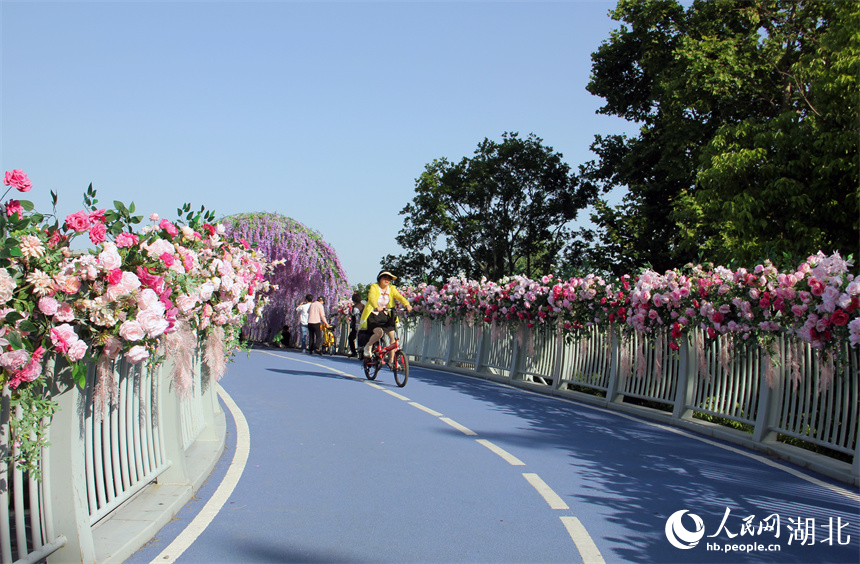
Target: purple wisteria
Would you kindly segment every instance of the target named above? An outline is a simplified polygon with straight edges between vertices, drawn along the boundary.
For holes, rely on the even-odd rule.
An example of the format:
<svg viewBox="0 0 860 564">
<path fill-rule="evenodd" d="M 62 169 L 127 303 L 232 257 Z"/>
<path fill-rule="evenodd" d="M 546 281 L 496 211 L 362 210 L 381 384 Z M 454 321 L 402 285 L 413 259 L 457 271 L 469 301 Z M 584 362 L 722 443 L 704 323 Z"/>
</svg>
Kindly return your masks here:
<svg viewBox="0 0 860 564">
<path fill-rule="evenodd" d="M 251 340 L 269 341 L 282 330 L 283 325 L 289 326 L 294 339 L 298 332 L 298 319 L 295 308 L 306 294 L 324 297 L 327 311 L 334 311 L 337 302 L 350 294 L 347 278 L 335 251 L 322 237 L 319 233 L 288 217 L 272 213 L 261 212 L 233 215 L 223 220 L 231 237 L 243 239 L 255 245 L 258 251 L 276 266 L 268 279 L 276 287 L 269 295 L 269 301 L 260 318 L 256 320 L 249 319 L 245 329 L 245 336 Z"/>
</svg>

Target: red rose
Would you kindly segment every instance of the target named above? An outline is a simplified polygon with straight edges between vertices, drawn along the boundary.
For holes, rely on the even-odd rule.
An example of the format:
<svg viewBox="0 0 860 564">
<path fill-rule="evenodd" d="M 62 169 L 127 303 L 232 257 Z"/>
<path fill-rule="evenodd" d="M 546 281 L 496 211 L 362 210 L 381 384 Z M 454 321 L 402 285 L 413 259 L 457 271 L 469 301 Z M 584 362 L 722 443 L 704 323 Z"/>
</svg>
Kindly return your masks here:
<svg viewBox="0 0 860 564">
<path fill-rule="evenodd" d="M 843 326 L 848 323 L 849 317 L 847 313 L 841 309 L 837 309 L 830 317 L 831 323 L 836 326 Z"/>
</svg>

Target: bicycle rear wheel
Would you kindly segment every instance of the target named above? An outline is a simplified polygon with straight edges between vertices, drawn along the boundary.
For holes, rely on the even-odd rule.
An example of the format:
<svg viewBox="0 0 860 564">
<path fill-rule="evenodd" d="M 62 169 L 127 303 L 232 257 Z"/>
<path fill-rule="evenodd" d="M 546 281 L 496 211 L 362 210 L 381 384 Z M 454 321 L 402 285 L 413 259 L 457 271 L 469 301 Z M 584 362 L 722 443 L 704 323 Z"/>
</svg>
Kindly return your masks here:
<svg viewBox="0 0 860 564">
<path fill-rule="evenodd" d="M 365 375 L 368 380 L 374 380 L 376 377 L 380 369 L 380 363 L 372 357 L 369 359 L 363 359 L 362 363 Z"/>
<path fill-rule="evenodd" d="M 393 370 L 395 381 L 398 387 L 404 387 L 407 382 L 409 374 L 409 368 L 408 361 L 405 355 L 402 351 L 399 350 L 395 352 L 394 359 Z"/>
</svg>

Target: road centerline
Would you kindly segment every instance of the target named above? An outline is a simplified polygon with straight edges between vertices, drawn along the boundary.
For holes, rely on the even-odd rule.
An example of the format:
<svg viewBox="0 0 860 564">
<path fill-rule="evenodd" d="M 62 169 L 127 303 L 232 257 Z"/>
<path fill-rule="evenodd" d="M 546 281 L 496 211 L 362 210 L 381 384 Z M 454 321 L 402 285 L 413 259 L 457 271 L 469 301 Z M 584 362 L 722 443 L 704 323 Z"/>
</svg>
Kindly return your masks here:
<svg viewBox="0 0 860 564">
<path fill-rule="evenodd" d="M 560 496 L 559 496 L 535 473 L 524 473 L 522 474 L 544 499 L 549 504 L 552 509 L 569 509 L 569 507 Z"/>
<path fill-rule="evenodd" d="M 523 466 L 526 464 L 516 457 L 500 447 L 499 447 L 490 441 L 485 439 L 476 439 L 476 442 L 484 446 L 499 456 L 510 464 L 516 466 Z"/>
</svg>

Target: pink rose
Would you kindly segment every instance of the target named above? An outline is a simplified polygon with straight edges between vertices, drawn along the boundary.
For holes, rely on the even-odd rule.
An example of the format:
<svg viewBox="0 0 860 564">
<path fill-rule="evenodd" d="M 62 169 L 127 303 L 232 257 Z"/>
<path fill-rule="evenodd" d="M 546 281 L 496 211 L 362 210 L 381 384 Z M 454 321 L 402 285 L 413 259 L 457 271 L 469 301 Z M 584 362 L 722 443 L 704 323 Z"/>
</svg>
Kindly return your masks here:
<svg viewBox="0 0 860 564">
<path fill-rule="evenodd" d="M 105 248 L 98 256 L 99 264 L 106 270 L 112 270 L 120 268 L 122 264 L 122 259 L 116 249 L 115 245 L 109 243 L 105 243 Z"/>
<path fill-rule="evenodd" d="M 155 304 L 160 302 L 159 296 L 155 291 L 150 288 L 146 288 L 140 292 L 137 298 L 137 303 L 140 310 L 146 310 L 151 308 Z"/>
<path fill-rule="evenodd" d="M 22 169 L 16 169 L 12 171 L 6 171 L 4 180 L 4 184 L 15 188 L 21 192 L 26 192 L 30 191 L 32 184 Z"/>
<path fill-rule="evenodd" d="M 137 276 L 131 272 L 123 271 L 122 278 L 120 284 L 125 290 L 129 293 L 136 289 L 140 287 L 141 283 Z"/>
<path fill-rule="evenodd" d="M 197 301 L 194 297 L 187 295 L 183 294 L 176 298 L 176 304 L 180 312 L 187 313 L 191 311 L 196 305 Z"/>
<path fill-rule="evenodd" d="M 168 232 L 172 236 L 177 236 L 178 230 L 173 223 L 166 219 L 162 219 L 159 224 L 160 228 Z"/>
<path fill-rule="evenodd" d="M 65 353 L 69 350 L 69 346 L 79 339 L 73 328 L 67 323 L 61 325 L 51 329 L 50 337 L 53 345 L 58 352 Z"/>
<path fill-rule="evenodd" d="M 30 354 L 24 349 L 18 349 L 3 353 L 0 357 L 0 366 L 10 371 L 18 370 L 29 362 L 30 358 Z"/>
<path fill-rule="evenodd" d="M 89 236 L 91 240 L 94 244 L 98 244 L 103 243 L 106 239 L 106 227 L 104 223 L 97 222 L 92 224 L 89 232 Z"/>
<path fill-rule="evenodd" d="M 10 198 L 6 205 L 6 214 L 8 218 L 18 213 L 18 220 L 23 219 L 23 214 L 24 210 L 19 201 Z"/>
<path fill-rule="evenodd" d="M 167 253 L 163 253 L 160 257 L 161 260 L 168 268 L 174 265 L 174 258 L 171 254 Z"/>
<path fill-rule="evenodd" d="M 117 285 L 121 283 L 123 275 L 123 271 L 117 268 L 110 271 L 107 278 L 110 285 Z"/>
<path fill-rule="evenodd" d="M 149 357 L 149 354 L 145 347 L 138 345 L 134 345 L 125 355 L 126 360 L 132 364 L 137 364 Z"/>
<path fill-rule="evenodd" d="M 154 338 L 159 336 L 165 332 L 169 326 L 169 322 L 164 316 L 163 307 L 161 308 L 152 308 L 139 312 L 136 318 L 138 322 L 149 337 Z"/>
<path fill-rule="evenodd" d="M 82 232 L 87 230 L 90 226 L 90 222 L 89 215 L 84 211 L 79 211 L 74 214 L 68 215 L 65 220 L 66 229 L 70 229 L 76 232 Z"/>
<path fill-rule="evenodd" d="M 94 211 L 90 212 L 89 217 L 92 223 L 97 223 L 95 222 L 101 223 L 105 223 L 105 214 L 106 210 L 104 209 Z"/>
<path fill-rule="evenodd" d="M 78 339 L 71 344 L 68 351 L 67 356 L 72 362 L 76 362 L 80 360 L 84 357 L 86 353 L 87 347 L 86 343 L 82 340 Z"/>
<path fill-rule="evenodd" d="M 138 244 L 139 239 L 137 235 L 130 233 L 123 232 L 118 235 L 115 240 L 116 246 L 122 248 L 126 247 L 130 247 Z"/>
<path fill-rule="evenodd" d="M 38 305 L 39 309 L 45 316 L 51 316 L 55 315 L 58 309 L 59 305 L 56 299 L 49 296 L 40 298 Z"/>
<path fill-rule="evenodd" d="M 134 342 L 143 338 L 145 334 L 145 331 L 139 322 L 135 320 L 126 320 L 120 327 L 119 335 L 127 341 Z"/>
<path fill-rule="evenodd" d="M 58 310 L 53 319 L 56 322 L 64 323 L 72 321 L 75 319 L 74 311 L 70 305 L 64 302 L 60 302 L 58 308 Z"/>
</svg>

